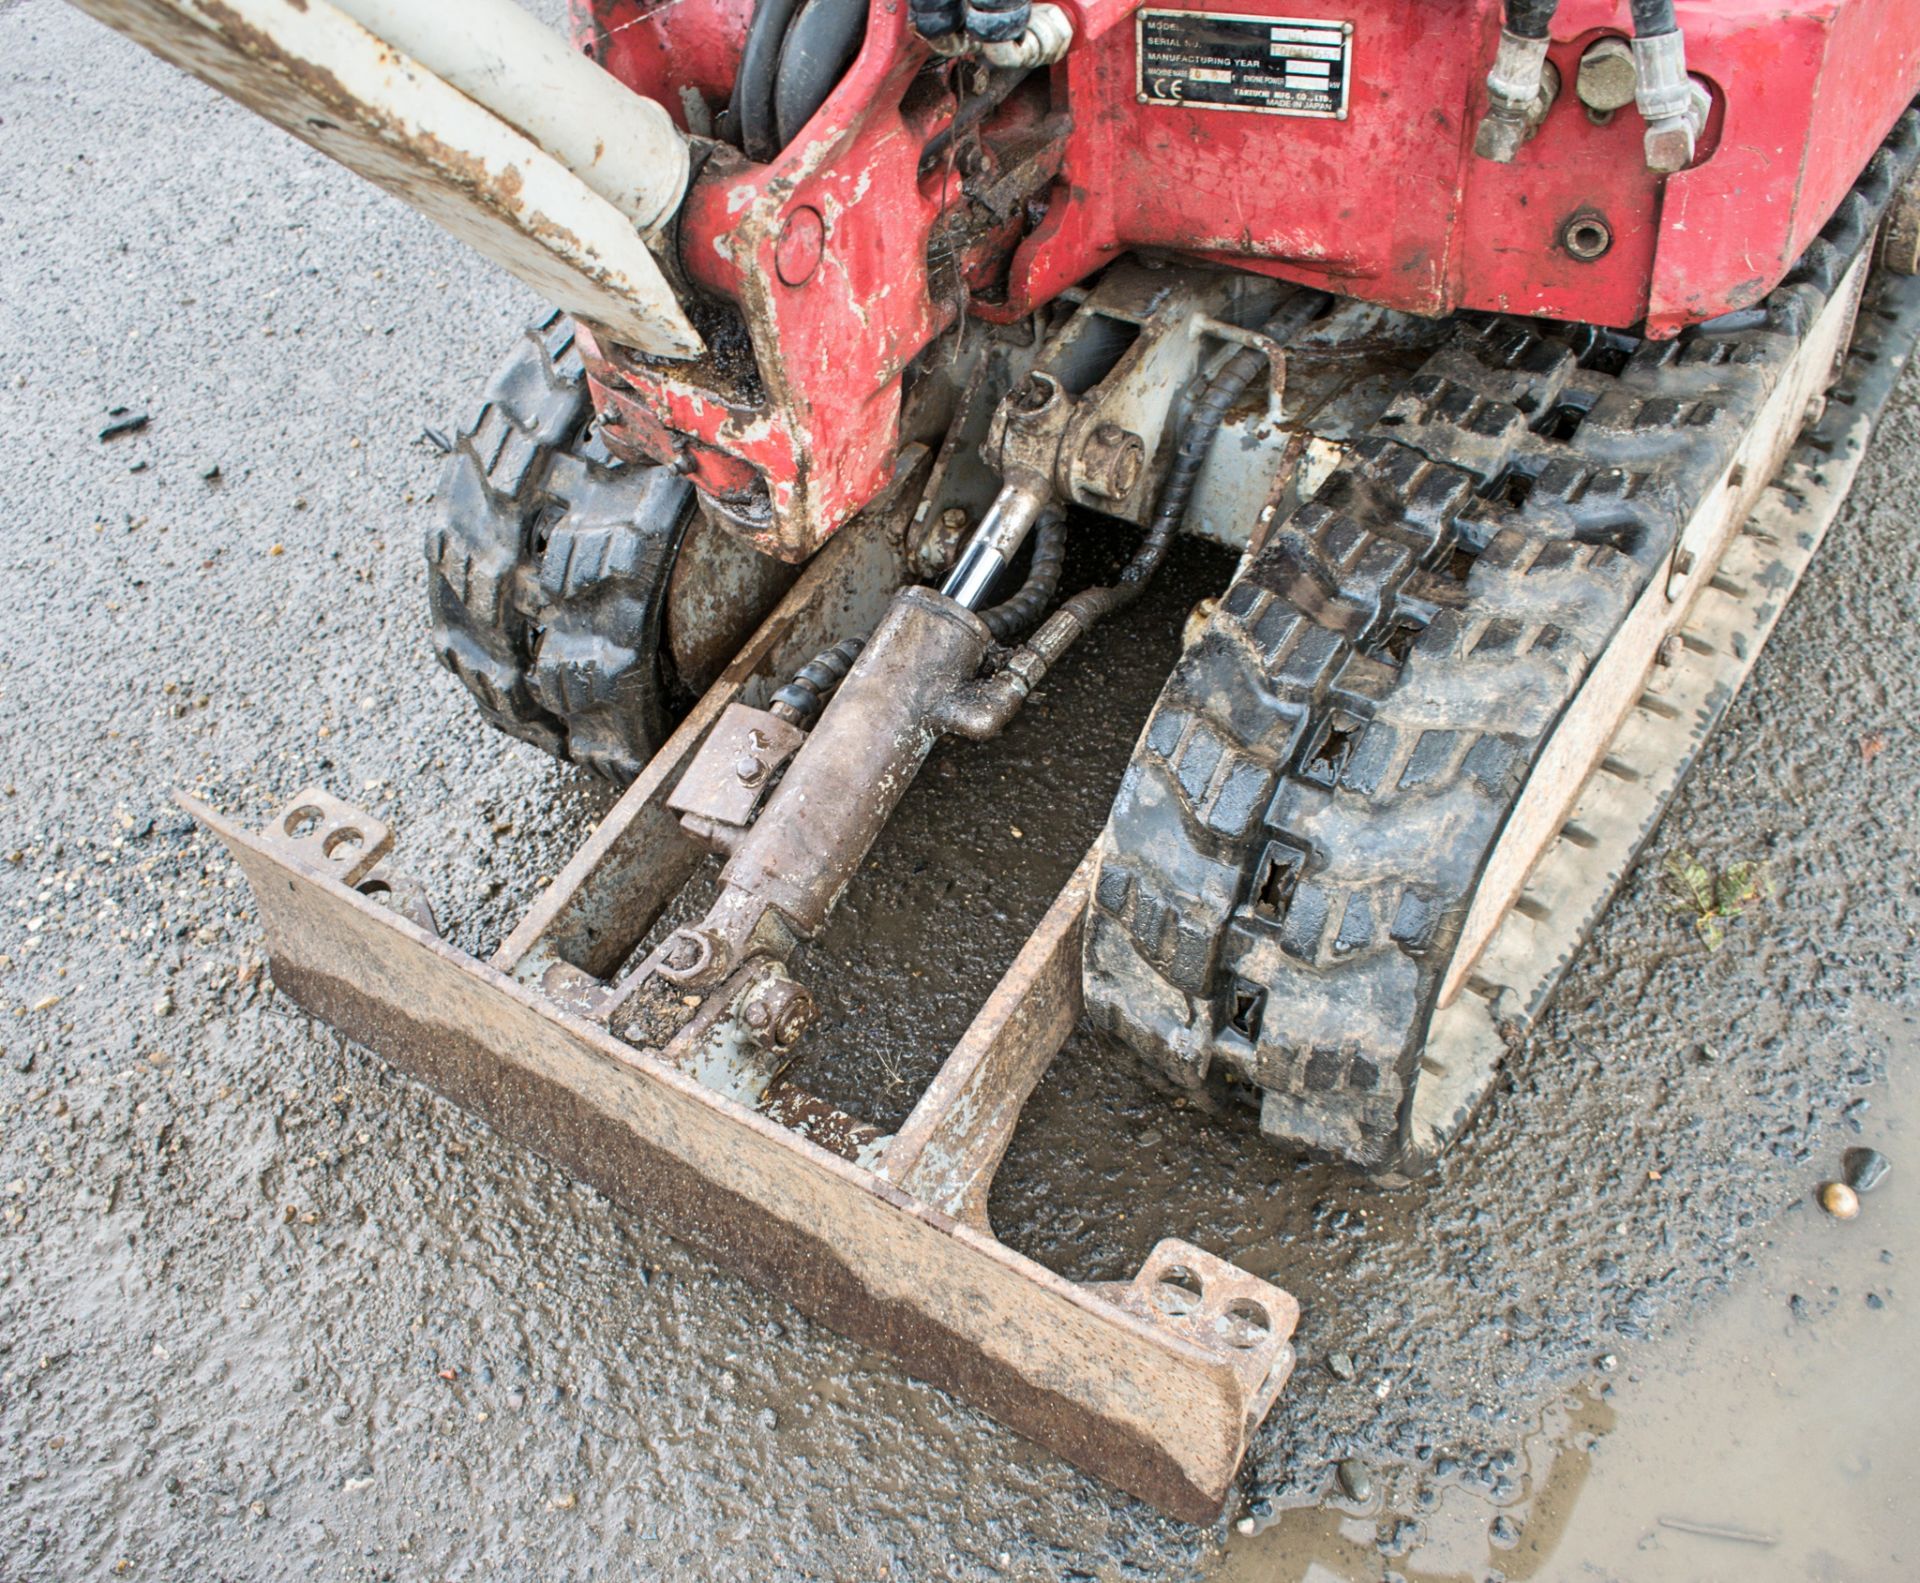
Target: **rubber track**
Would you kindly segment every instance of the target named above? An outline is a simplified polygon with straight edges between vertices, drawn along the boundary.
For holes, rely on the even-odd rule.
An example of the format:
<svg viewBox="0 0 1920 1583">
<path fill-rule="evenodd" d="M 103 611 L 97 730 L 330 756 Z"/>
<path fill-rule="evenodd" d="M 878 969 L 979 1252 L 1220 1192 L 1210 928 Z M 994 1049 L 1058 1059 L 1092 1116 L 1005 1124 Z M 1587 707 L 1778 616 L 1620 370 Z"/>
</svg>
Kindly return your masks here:
<svg viewBox="0 0 1920 1583">
<path fill-rule="evenodd" d="M 1401 1168 L 1425 1029 L 1481 871 L 1544 739 L 1708 488 L 1718 480 L 1818 311 L 1868 237 L 1920 149 L 1920 118 L 1909 112 L 1756 324 L 1659 342 L 1512 318 L 1464 320 L 1321 487 L 1244 566 L 1169 679 L 1123 780 L 1102 839 L 1084 951 L 1086 1000 L 1092 1022 L 1189 1087 L 1216 1070 L 1261 1089 L 1261 1127 L 1271 1137 L 1378 1172 Z"/>
<path fill-rule="evenodd" d="M 461 432 L 442 473 L 442 516 L 425 538 L 433 644 L 441 662 L 464 682 L 489 720 L 499 728 L 620 784 L 629 782 L 667 734 L 671 680 L 660 664 L 660 628 L 672 564 L 693 502 L 690 485 L 666 469 L 622 466 L 589 433 L 592 405 L 570 318 L 556 312 L 532 325 L 496 373 L 474 421 Z"/>
</svg>

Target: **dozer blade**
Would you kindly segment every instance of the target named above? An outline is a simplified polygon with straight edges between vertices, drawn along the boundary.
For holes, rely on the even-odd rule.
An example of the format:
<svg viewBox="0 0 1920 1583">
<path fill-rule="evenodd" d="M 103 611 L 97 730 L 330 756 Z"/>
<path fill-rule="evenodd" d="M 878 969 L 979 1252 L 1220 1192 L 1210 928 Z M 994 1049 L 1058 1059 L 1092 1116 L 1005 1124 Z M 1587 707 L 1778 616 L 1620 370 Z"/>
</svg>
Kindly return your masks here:
<svg viewBox="0 0 1920 1583">
<path fill-rule="evenodd" d="M 610 1034 L 604 975 L 628 956 L 703 856 L 666 805 L 698 749 L 733 705 L 755 701 L 836 633 L 875 624 L 908 572 L 896 532 L 857 524 L 835 538 L 493 957 L 484 963 L 447 944 L 392 859 L 388 826 L 316 789 L 300 793 L 259 830 L 245 829 L 191 797 L 181 803 L 231 850 L 255 893 L 278 992 L 611 1197 L 842 1333 L 878 1348 L 1082 1468 L 1189 1522 L 1219 1514 L 1251 1436 L 1291 1373 L 1298 1305 L 1288 1293 L 1182 1240 L 1161 1240 L 1130 1282 L 1071 1282 L 999 1243 L 986 1219 L 988 1189 L 1028 1096 L 1080 1016 L 1080 944 L 1088 866 L 1076 872 L 897 1134 L 887 1135 L 778 1079 L 747 1103 L 728 1096 L 723 993 L 663 1048 L 637 1047 Z"/>
<path fill-rule="evenodd" d="M 615 189 L 629 197 L 626 213 L 520 129 L 325 0 L 71 0 L 77 6 L 408 203 L 567 311 L 606 328 L 618 343 L 670 359 L 696 356 L 704 346 L 643 239 L 642 230 L 670 218 L 684 190 L 688 159 L 685 143 L 659 106 L 627 90 L 578 54 L 565 56 L 569 94 L 604 99 L 607 115 L 619 115 L 632 178 Z M 418 0 L 389 0 L 381 12 L 441 11 L 407 36 L 440 41 L 470 72 L 468 85 L 535 125 L 537 105 L 553 86 L 545 79 L 515 81 L 516 62 L 474 59 L 474 18 Z M 558 65 L 551 36 L 530 17 L 486 0 L 479 7 L 525 55 Z"/>
</svg>

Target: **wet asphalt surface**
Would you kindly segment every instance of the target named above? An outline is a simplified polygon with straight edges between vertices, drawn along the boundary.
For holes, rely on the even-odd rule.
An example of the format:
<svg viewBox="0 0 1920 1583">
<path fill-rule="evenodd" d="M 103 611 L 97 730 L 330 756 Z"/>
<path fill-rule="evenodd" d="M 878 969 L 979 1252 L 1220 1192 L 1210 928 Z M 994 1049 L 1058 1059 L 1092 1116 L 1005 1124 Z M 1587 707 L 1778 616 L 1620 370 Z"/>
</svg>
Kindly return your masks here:
<svg viewBox="0 0 1920 1583">
<path fill-rule="evenodd" d="M 0 1572 L 0 1577 L 1138 1578 L 1209 1575 L 1252 1523 L 1327 1494 L 1337 1459 L 1364 1458 L 1377 1485 L 1363 1575 L 1385 1575 L 1418 1545 L 1436 1491 L 1513 1499 L 1522 1443 L 1559 1404 L 1610 1390 L 1601 1359 L 1678 1334 L 1750 1264 L 1845 1144 L 1875 1137 L 1889 1076 L 1914 1055 L 1915 557 L 1920 410 L 1903 395 L 1822 560 L 1652 849 L 1767 863 L 1778 894 L 1709 955 L 1643 864 L 1468 1142 L 1434 1182 L 1393 1195 L 1269 1151 L 1246 1116 L 1174 1109 L 1115 1053 L 1076 1037 L 1036 1095 L 994 1191 L 993 1218 L 1008 1242 L 1077 1279 L 1124 1278 L 1162 1235 L 1185 1235 L 1290 1288 L 1303 1302 L 1300 1373 L 1258 1437 L 1225 1525 L 1183 1529 L 1078 1473 L 613 1208 L 311 1021 L 271 990 L 240 876 L 167 800 L 181 786 L 254 820 L 314 780 L 389 819 L 457 944 L 488 950 L 610 802 L 605 790 L 486 730 L 426 650 L 421 559 L 438 459 L 420 431 L 462 415 L 534 301 L 409 212 L 51 0 L 0 2 L 0 620 Z M 811 961 L 827 1005 L 799 1076 L 883 1123 L 897 1120 L 1095 832 L 1190 603 L 1223 583 L 1226 561 L 1191 549 L 1130 621 L 1079 650 L 1002 743 L 937 754 Z M 114 406 L 150 414 L 139 433 L 96 439 Z M 1502 1563 L 1510 1576 L 1555 1575 L 1520 1545 Z"/>
</svg>

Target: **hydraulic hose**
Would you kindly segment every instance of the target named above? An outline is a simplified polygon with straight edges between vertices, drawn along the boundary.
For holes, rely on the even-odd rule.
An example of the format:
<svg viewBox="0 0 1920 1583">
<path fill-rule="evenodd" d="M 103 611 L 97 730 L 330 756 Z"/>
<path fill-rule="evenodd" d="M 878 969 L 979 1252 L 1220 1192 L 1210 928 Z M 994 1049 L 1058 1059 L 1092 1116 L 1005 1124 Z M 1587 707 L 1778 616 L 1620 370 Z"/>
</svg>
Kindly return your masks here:
<svg viewBox="0 0 1920 1583">
<path fill-rule="evenodd" d="M 1064 564 L 1066 539 L 1065 517 L 1058 511 L 1049 509 L 1036 525 L 1028 576 L 1020 589 L 1002 603 L 976 613 L 997 641 L 1003 642 L 1031 626 L 1038 618 L 1057 590 Z"/>
<path fill-rule="evenodd" d="M 868 0 L 805 0 L 786 32 L 780 51 L 773 96 L 775 129 L 781 148 L 794 139 L 828 97 L 858 53 L 865 34 Z"/>
<path fill-rule="evenodd" d="M 789 682 L 774 694 L 770 702 L 770 711 L 803 728 L 809 727 L 820 712 L 827 697 L 846 676 L 865 646 L 865 639 L 849 638 L 817 655 L 798 671 Z"/>
<path fill-rule="evenodd" d="M 799 6 L 799 0 L 758 0 L 750 20 L 728 114 L 747 157 L 763 164 L 779 151 L 775 96 L 781 54 L 787 31 Z"/>
<path fill-rule="evenodd" d="M 1678 26 L 1672 0 L 1631 0 L 1630 7 L 1635 37 L 1649 38 L 1675 32 Z"/>
<path fill-rule="evenodd" d="M 1560 0 L 1505 0 L 1505 26 L 1507 31 L 1521 38 L 1540 40 L 1547 38 Z M 1636 15 L 1640 0 L 1635 0 Z M 1671 4 L 1667 11 L 1671 16 Z"/>
</svg>

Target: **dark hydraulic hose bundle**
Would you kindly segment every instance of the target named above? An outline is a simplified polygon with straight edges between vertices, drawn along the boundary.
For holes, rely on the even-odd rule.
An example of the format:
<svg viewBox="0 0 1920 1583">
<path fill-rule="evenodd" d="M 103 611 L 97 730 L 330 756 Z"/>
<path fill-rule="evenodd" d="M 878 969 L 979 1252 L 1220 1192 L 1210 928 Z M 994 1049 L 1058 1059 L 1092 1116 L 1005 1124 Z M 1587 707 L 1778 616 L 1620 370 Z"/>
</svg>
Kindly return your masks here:
<svg viewBox="0 0 1920 1583">
<path fill-rule="evenodd" d="M 780 148 L 789 144 L 822 105 L 852 63 L 865 36 L 867 0 L 806 0 L 786 30 L 778 65 L 773 98 L 775 132 Z"/>
<path fill-rule="evenodd" d="M 749 158 L 762 162 L 772 159 L 818 110 L 853 60 L 864 36 L 866 15 L 864 0 L 758 0 L 751 18 L 723 131 L 733 137 Z"/>
<path fill-rule="evenodd" d="M 798 0 L 758 0 L 750 20 L 729 109 L 731 127 L 747 157 L 765 162 L 778 151 L 775 145 L 774 96 L 781 47 L 798 5 Z"/>
</svg>

